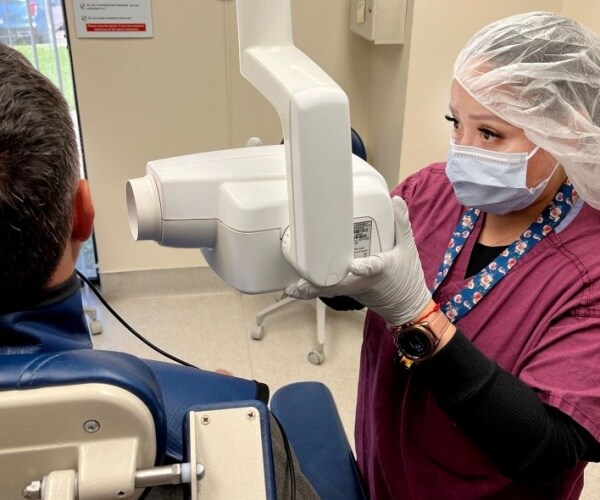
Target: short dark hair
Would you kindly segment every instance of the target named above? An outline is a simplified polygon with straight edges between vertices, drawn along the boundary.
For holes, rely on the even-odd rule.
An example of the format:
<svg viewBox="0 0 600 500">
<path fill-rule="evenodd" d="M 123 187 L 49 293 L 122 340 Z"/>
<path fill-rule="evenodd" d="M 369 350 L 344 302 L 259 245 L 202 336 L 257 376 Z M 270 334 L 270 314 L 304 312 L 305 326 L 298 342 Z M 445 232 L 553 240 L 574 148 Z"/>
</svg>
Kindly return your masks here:
<svg viewBox="0 0 600 500">
<path fill-rule="evenodd" d="M 32 67 L 26 58 L 14 49 L 0 44 L 0 295 L 41 290 L 47 285 L 65 249 L 71 230 L 73 200 L 79 178 L 79 158 L 75 133 L 67 102 L 54 84 Z"/>
</svg>

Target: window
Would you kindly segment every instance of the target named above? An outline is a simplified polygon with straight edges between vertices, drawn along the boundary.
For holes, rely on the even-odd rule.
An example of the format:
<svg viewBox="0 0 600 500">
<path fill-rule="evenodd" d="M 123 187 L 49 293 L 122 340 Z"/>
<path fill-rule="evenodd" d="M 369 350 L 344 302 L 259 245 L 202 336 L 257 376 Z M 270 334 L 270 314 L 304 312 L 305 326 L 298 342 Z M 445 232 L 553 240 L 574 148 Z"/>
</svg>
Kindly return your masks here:
<svg viewBox="0 0 600 500">
<path fill-rule="evenodd" d="M 0 0 L 0 42 L 9 45 L 25 55 L 37 69 L 55 83 L 64 95 L 69 105 L 77 137 L 80 145 L 80 136 L 70 54 L 67 37 L 63 1 L 59 0 Z M 93 235 L 83 246 L 76 267 L 91 280 L 98 281 L 96 250 Z M 80 147 L 81 176 L 85 178 L 85 166 Z"/>
</svg>

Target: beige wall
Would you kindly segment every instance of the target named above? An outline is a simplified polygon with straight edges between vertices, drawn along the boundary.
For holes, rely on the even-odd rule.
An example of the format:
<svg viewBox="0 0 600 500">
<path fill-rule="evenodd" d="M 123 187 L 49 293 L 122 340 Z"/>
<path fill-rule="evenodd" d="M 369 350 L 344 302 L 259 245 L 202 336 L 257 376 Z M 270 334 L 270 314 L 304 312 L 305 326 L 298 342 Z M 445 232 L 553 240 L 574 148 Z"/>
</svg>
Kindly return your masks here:
<svg viewBox="0 0 600 500">
<path fill-rule="evenodd" d="M 110 271 L 196 265 L 201 259 L 198 251 L 165 249 L 151 242 L 134 242 L 129 232 L 125 199 L 125 183 L 130 178 L 144 175 L 145 164 L 148 160 L 205 150 L 229 147 L 228 136 L 229 119 L 226 111 L 228 102 L 226 70 L 225 13 L 222 3 L 214 1 L 173 0 L 153 2 L 154 39 L 77 39 L 72 18 L 72 0 L 67 0 L 67 12 L 84 150 L 88 175 L 96 208 L 95 232 L 101 271 Z"/>
<path fill-rule="evenodd" d="M 406 44 L 400 45 L 373 45 L 371 49 L 369 84 L 369 102 L 368 161 L 384 176 L 389 188 L 394 186 L 398 178 L 398 166 L 400 162 L 400 142 L 403 135 L 405 96 L 410 48 L 410 40 L 407 36 Z"/>
<path fill-rule="evenodd" d="M 96 230 L 101 272 L 201 265 L 205 264 L 198 251 L 163 248 L 152 242 L 133 242 L 128 229 L 124 190 L 126 180 L 144 175 L 147 160 L 196 152 L 243 146 L 250 136 L 260 136 L 265 143 L 278 143 L 282 135 L 280 121 L 271 106 L 239 73 L 234 0 L 153 0 L 154 39 L 133 40 L 77 39 L 72 20 L 72 0 L 66 0 L 86 163 L 97 211 Z M 405 176 L 432 162 L 446 158 L 450 127 L 442 117 L 447 111 L 452 65 L 458 52 L 476 30 L 494 20 L 523 11 L 551 10 L 568 14 L 600 32 L 600 4 L 595 0 L 505 0 L 501 2 L 410 0 L 405 45 L 374 45 L 349 31 L 350 0 L 291 0 L 295 44 L 335 79 L 349 96 L 353 126 L 366 142 L 370 163 L 384 175 L 390 188 Z"/>
<path fill-rule="evenodd" d="M 349 97 L 352 124 L 365 140 L 368 127 L 368 103 L 365 91 L 368 87 L 369 72 L 365 68 L 369 59 L 370 43 L 351 33 L 349 29 L 349 0 L 292 0 L 292 13 L 294 42 L 302 51 L 315 61 L 339 84 Z M 234 145 L 244 144 L 250 135 L 260 136 L 267 143 L 278 143 L 282 138 L 281 124 L 273 108 L 240 74 L 235 6 L 233 1 L 224 2 L 227 13 L 228 22 L 227 29 L 229 42 L 228 69 L 231 85 L 232 134 L 231 139 Z"/>
<path fill-rule="evenodd" d="M 597 33 L 600 34 L 600 2 L 597 0 L 564 0 L 564 4 L 562 12 L 567 16 L 572 17 Z"/>
</svg>

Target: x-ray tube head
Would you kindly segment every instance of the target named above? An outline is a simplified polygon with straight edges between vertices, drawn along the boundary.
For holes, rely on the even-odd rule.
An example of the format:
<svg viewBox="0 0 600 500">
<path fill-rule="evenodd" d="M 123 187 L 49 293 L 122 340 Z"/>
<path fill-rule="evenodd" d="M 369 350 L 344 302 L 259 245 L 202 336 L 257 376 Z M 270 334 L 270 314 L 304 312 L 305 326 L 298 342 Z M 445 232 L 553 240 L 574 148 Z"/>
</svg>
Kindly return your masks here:
<svg viewBox="0 0 600 500">
<path fill-rule="evenodd" d="M 145 177 L 130 180 L 127 185 L 127 200 L 132 234 L 136 240 L 151 239 L 164 246 L 200 249 L 207 263 L 221 278 L 236 289 L 245 293 L 259 293 L 282 290 L 301 277 L 289 258 L 289 206 L 284 145 L 242 148 L 194 154 L 148 162 Z M 357 156 L 352 156 L 354 223 L 354 256 L 361 257 L 392 247 L 394 238 L 392 209 L 386 182 L 378 172 Z M 282 238 L 288 245 L 284 247 Z"/>
</svg>

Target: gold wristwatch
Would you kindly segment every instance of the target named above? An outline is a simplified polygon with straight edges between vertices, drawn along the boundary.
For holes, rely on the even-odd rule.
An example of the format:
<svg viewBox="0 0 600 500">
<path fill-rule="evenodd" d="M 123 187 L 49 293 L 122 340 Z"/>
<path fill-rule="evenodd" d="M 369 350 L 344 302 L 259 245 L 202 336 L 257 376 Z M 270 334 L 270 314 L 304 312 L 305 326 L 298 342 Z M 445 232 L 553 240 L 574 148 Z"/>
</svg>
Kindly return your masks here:
<svg viewBox="0 0 600 500">
<path fill-rule="evenodd" d="M 434 353 L 450 323 L 443 312 L 436 310 L 430 320 L 419 320 L 401 325 L 392 327 L 392 333 L 399 360 L 402 365 L 408 368 L 415 362 L 419 362 L 429 359 Z M 439 332 L 437 336 L 434 332 Z"/>
</svg>

